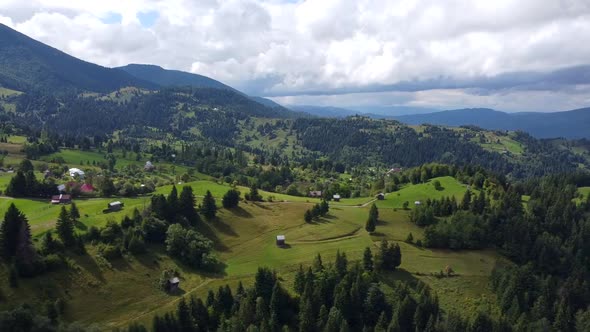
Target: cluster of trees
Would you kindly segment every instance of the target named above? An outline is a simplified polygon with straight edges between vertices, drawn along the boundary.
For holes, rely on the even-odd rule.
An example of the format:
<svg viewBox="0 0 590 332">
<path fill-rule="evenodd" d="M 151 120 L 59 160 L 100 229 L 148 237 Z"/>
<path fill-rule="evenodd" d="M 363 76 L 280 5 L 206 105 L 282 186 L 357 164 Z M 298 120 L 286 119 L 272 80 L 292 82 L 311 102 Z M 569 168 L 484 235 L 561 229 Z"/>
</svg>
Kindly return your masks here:
<svg viewBox="0 0 590 332">
<path fill-rule="evenodd" d="M 315 204 L 312 208 L 307 210 L 304 214 L 304 219 L 306 223 L 311 223 L 314 219 L 318 219 L 320 217 L 324 217 L 329 211 L 329 204 L 326 200 L 322 200 L 322 202 L 320 203 Z"/>
<path fill-rule="evenodd" d="M 239 205 L 240 197 L 240 193 L 238 190 L 234 189 L 229 189 L 224 195 L 222 199 L 222 205 L 223 207 L 228 209 L 237 207 Z"/>
<path fill-rule="evenodd" d="M 170 193 L 167 197 L 161 194 L 156 194 L 151 197 L 151 212 L 155 217 L 166 221 L 171 224 L 178 223 L 188 226 L 198 224 L 201 220 L 196 207 L 196 199 L 193 192 L 192 187 L 188 186 L 183 187 L 179 197 L 176 186 L 173 186 Z M 210 192 L 208 190 L 206 209 L 202 209 L 205 204 L 205 198 L 201 210 L 207 212 L 206 216 L 215 216 L 216 212 L 215 201 Z"/>
<path fill-rule="evenodd" d="M 5 191 L 5 195 L 13 197 L 47 197 L 57 193 L 57 188 L 54 182 L 50 181 L 44 181 L 42 182 L 38 181 L 34 173 L 34 168 L 31 162 L 27 158 L 20 163 L 19 168 L 15 175 L 11 179 Z"/>
<path fill-rule="evenodd" d="M 154 317 L 152 331 L 277 331 L 281 330 L 314 331 L 343 331 L 366 330 L 384 331 L 388 330 L 411 331 L 451 331 L 443 328 L 446 323 L 441 315 L 436 295 L 422 282 L 411 285 L 403 282 L 393 285 L 393 296 L 386 296 L 377 281 L 377 275 L 370 270 L 366 270 L 359 264 L 350 264 L 343 253 L 338 253 L 334 263 L 324 266 L 319 255 L 314 264 L 305 271 L 302 266 L 294 285 L 297 295 L 294 297 L 284 290 L 275 272 L 265 268 L 259 268 L 252 287 L 246 288 L 240 283 L 234 293 L 228 286 L 218 288 L 217 292 L 209 291 L 206 301 L 192 296 L 189 300 L 182 298 L 178 303 L 176 311 Z M 145 331 L 144 327 L 137 325 L 129 326 L 129 331 Z"/>
<path fill-rule="evenodd" d="M 590 200 L 580 200 L 576 188 L 590 184 L 590 176 L 581 172 L 567 175 L 552 176 L 506 185 L 492 184 L 484 185 L 477 196 L 468 190 L 456 208 L 453 203 L 446 200 L 432 201 L 417 209 L 414 218 L 429 210 L 434 222 L 425 228 L 424 245 L 429 247 L 459 249 L 469 248 L 473 249 L 489 247 L 497 248 L 519 266 L 497 266 L 492 277 L 492 288 L 497 294 L 504 319 L 518 330 L 537 330 L 584 331 L 589 328 L 590 287 L 587 282 L 590 272 Z M 530 199 L 524 208 L 522 195 L 529 195 Z M 434 218 L 438 213 L 444 218 Z"/>
</svg>

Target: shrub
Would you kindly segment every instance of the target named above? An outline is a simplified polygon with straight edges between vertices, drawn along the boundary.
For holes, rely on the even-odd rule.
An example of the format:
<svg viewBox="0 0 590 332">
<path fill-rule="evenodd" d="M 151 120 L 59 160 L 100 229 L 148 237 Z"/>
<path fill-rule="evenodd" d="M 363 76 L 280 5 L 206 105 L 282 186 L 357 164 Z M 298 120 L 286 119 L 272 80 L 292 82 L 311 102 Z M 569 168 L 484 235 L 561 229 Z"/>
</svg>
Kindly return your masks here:
<svg viewBox="0 0 590 332">
<path fill-rule="evenodd" d="M 122 257 L 121 249 L 119 245 L 105 244 L 102 243 L 98 245 L 97 250 L 100 256 L 104 257 L 106 259 L 114 259 Z"/>
</svg>

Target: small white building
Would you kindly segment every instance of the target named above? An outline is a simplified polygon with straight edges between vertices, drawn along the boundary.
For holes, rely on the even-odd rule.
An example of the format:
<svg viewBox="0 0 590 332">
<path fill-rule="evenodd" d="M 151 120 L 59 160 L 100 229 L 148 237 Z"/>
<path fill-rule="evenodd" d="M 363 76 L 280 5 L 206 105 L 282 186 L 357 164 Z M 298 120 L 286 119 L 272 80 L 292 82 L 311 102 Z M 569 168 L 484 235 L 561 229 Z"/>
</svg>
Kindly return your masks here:
<svg viewBox="0 0 590 332">
<path fill-rule="evenodd" d="M 77 176 L 81 178 L 83 178 L 85 174 L 86 173 L 78 168 L 70 168 L 68 172 L 69 172 L 70 176 L 73 177 Z"/>
<path fill-rule="evenodd" d="M 342 197 L 338 194 L 334 194 L 336 195 L 333 195 L 333 199 L 335 202 L 339 202 L 341 198 Z"/>
<path fill-rule="evenodd" d="M 421 201 L 416 201 L 413 203 L 417 206 L 421 205 Z"/>
<path fill-rule="evenodd" d="M 283 235 L 277 235 L 276 238 L 276 245 L 279 246 L 284 246 L 285 244 L 285 236 Z"/>
<path fill-rule="evenodd" d="M 155 167 L 151 162 L 152 161 L 148 161 L 145 163 L 144 170 L 147 171 L 152 171 L 156 168 Z"/>
</svg>

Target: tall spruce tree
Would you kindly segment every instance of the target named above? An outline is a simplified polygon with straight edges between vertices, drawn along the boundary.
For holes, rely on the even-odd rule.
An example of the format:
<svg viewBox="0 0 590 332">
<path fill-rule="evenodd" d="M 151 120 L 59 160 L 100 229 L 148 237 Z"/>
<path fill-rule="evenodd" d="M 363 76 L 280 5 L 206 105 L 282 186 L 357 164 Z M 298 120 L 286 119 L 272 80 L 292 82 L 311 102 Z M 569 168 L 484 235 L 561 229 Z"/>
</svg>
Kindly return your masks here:
<svg viewBox="0 0 590 332">
<path fill-rule="evenodd" d="M 166 203 L 166 219 L 170 222 L 174 222 L 176 218 L 176 214 L 178 213 L 179 202 L 178 198 L 178 194 L 176 186 L 173 185 L 173 186 L 170 193 L 167 198 Z"/>
<path fill-rule="evenodd" d="M 179 213 L 183 216 L 188 220 L 190 224 L 194 225 L 200 221 L 199 216 L 195 207 L 196 201 L 195 197 L 193 193 L 192 187 L 188 186 L 184 186 L 182 190 L 179 198 L 178 207 Z"/>
<path fill-rule="evenodd" d="M 76 202 L 72 202 L 70 208 L 69 214 L 74 224 L 77 223 L 80 217 L 80 213 L 75 203 Z"/>
<path fill-rule="evenodd" d="M 217 211 L 216 203 L 210 191 L 208 190 L 203 200 L 202 206 L 201 207 L 201 211 L 203 215 L 204 215 L 206 219 L 211 220 L 215 218 Z"/>
<path fill-rule="evenodd" d="M 74 226 L 72 222 L 68 212 L 64 206 L 61 207 L 60 213 L 56 222 L 56 231 L 59 238 L 63 242 L 64 246 L 69 247 L 73 246 L 75 242 L 74 231 Z"/>
<path fill-rule="evenodd" d="M 366 247 L 364 251 L 363 258 L 363 266 L 364 270 L 369 271 L 373 271 L 374 265 L 373 260 L 373 256 L 371 251 L 369 247 Z"/>
<path fill-rule="evenodd" d="M 24 215 L 20 212 L 12 202 L 5 214 L 4 219 L 0 227 L 0 243 L 2 246 L 2 257 L 8 260 L 15 256 L 17 248 L 18 240 L 18 235 Z"/>
</svg>

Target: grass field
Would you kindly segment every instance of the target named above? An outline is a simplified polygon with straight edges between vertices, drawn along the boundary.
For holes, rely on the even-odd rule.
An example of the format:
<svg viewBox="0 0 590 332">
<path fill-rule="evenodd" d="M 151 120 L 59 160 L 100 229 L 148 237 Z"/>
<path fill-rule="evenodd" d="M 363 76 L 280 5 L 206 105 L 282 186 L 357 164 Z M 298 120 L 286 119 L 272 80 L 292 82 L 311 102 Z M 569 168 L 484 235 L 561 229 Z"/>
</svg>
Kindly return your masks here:
<svg viewBox="0 0 590 332">
<path fill-rule="evenodd" d="M 408 211 L 395 210 L 390 207 L 400 207 L 403 202 L 463 194 L 465 187 L 452 178 L 438 178 L 445 190 L 436 191 L 431 183 L 407 186 L 377 203 L 380 208 L 380 220 L 375 233 L 371 236 L 363 229 L 370 208 L 331 203 L 330 215 L 310 224 L 304 223 L 303 212 L 315 203 L 313 199 L 261 192 L 264 197 L 271 194 L 284 202 L 262 203 L 242 202 L 238 208 L 230 210 L 220 209 L 217 221 L 200 224 L 199 231 L 214 241 L 217 254 L 226 266 L 223 273 L 214 275 L 194 271 L 167 256 L 162 246 L 151 246 L 147 255 L 129 256 L 109 262 L 97 256 L 93 247 L 89 247 L 90 256 L 70 256 L 71 269 L 31 279 L 22 279 L 20 288 L 9 289 L 6 282 L 0 283 L 0 291 L 6 300 L 0 303 L 0 307 L 24 301 L 41 303 L 48 298 L 62 297 L 67 299 L 66 319 L 87 324 L 99 321 L 101 329 L 126 326 L 131 320 L 150 325 L 153 314 L 173 311 L 180 296 L 170 296 L 157 289 L 155 285 L 161 271 L 166 268 L 175 268 L 181 272 L 181 287 L 185 295 L 205 296 L 209 289 L 215 290 L 226 283 L 233 287 L 240 281 L 250 285 L 259 266 L 267 266 L 277 271 L 285 287 L 292 288 L 294 273 L 300 264 L 310 265 L 314 256 L 320 253 L 325 262 L 332 261 L 338 249 L 345 252 L 350 261 L 360 260 L 365 247 L 370 247 L 375 254 L 382 239 L 397 241 L 402 249 L 402 264 L 399 271 L 384 276 L 386 282 L 396 279 L 420 279 L 432 286 L 439 294 L 441 306 L 445 310 L 460 310 L 469 314 L 486 304 L 496 311 L 495 298 L 487 288 L 487 277 L 499 256 L 491 251 L 459 251 L 429 250 L 402 242 L 411 231 L 415 240 L 422 239 L 423 230 L 408 221 Z M 78 232 L 92 225 L 103 225 L 109 219 L 119 221 L 124 215 L 150 202 L 148 198 L 121 199 L 125 204 L 125 210 L 103 215 L 102 210 L 111 199 L 75 200 L 82 216 Z M 40 234 L 53 226 L 61 207 L 51 205 L 46 201 L 0 198 L 0 215 L 13 202 L 28 216 L 33 234 Z M 194 181 L 187 184 L 192 186 L 196 195 L 201 196 L 209 189 L 218 199 L 231 187 L 208 181 Z M 430 275 L 443 269 L 449 264 L 458 275 L 452 278 L 438 279 Z M 280 234 L 286 235 L 287 249 L 275 246 L 275 237 Z M 157 193 L 168 194 L 172 186 L 159 187 Z M 0 269 L 0 277 L 7 278 L 6 269 Z M 238 188 L 244 194 L 248 188 Z"/>
<path fill-rule="evenodd" d="M 80 222 L 77 226 L 78 232 L 84 232 L 89 226 L 103 226 L 109 220 L 113 220 L 118 222 L 126 215 L 130 215 L 135 207 L 141 210 L 145 204 L 149 204 L 149 197 L 141 198 L 114 198 L 78 199 L 74 200 L 81 214 Z M 31 226 L 31 231 L 34 236 L 42 233 L 53 227 L 61 209 L 61 205 L 53 205 L 49 203 L 49 199 L 38 200 L 26 199 L 15 199 L 4 197 L 0 197 L 0 216 L 3 216 L 10 204 L 14 203 L 27 217 Z M 123 202 L 125 206 L 121 211 L 106 213 L 101 212 L 106 208 L 108 203 L 116 200 Z M 65 206 L 69 209 L 69 205 Z"/>
<path fill-rule="evenodd" d="M 409 207 L 414 206 L 414 201 L 423 201 L 429 198 L 432 199 L 439 199 L 446 196 L 454 196 L 459 201 L 463 196 L 467 188 L 453 177 L 448 176 L 431 179 L 426 183 L 406 186 L 395 192 L 390 193 L 381 201 L 376 201 L 376 205 L 380 208 L 402 208 L 405 201 L 409 202 Z M 435 190 L 433 182 L 437 180 L 440 182 L 443 190 Z"/>
</svg>

